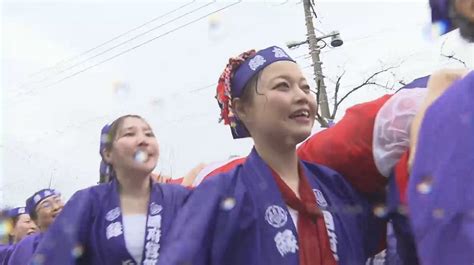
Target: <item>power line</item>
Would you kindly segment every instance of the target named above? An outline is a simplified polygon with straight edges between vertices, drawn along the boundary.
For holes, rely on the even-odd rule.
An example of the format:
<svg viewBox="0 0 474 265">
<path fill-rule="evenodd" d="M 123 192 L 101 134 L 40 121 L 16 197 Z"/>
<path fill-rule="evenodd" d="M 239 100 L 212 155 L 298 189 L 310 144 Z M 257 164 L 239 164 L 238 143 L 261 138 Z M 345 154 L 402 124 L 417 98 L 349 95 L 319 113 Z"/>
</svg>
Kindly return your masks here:
<svg viewBox="0 0 474 265">
<path fill-rule="evenodd" d="M 184 14 L 166 22 L 150 29 L 129 39 L 122 42 L 103 51 L 76 63 L 66 68 L 61 70 L 53 75 L 44 77 L 40 80 L 34 82 L 31 84 L 40 83 L 41 83 L 46 80 L 53 78 L 71 69 L 83 64 L 84 63 L 91 60 L 119 47 L 132 41 L 140 37 L 160 28 L 182 18 L 199 10 L 213 4 L 215 1 L 206 4 L 196 9 L 190 11 Z"/>
<path fill-rule="evenodd" d="M 138 48 L 167 35 L 185 27 L 203 19 L 211 15 L 219 12 L 242 2 L 242 0 L 238 0 L 240 1 L 225 6 L 200 17 L 173 29 L 155 37 L 141 43 L 135 46 L 125 50 L 119 53 L 101 61 L 84 69 L 83 69 L 65 77 L 45 86 L 38 88 L 39 89 L 44 89 L 50 87 L 70 78 L 71 78 L 92 68 L 109 61 L 122 55 Z"/>
<path fill-rule="evenodd" d="M 202 90 L 206 90 L 205 89 L 217 86 L 217 83 L 215 83 L 205 86 L 194 89 L 188 91 L 188 93 L 194 93 Z"/>
<path fill-rule="evenodd" d="M 37 72 L 30 75 L 32 77 L 40 74 L 51 69 L 51 68 L 55 68 L 62 64 L 72 61 L 89 53 L 97 49 L 102 47 L 111 42 L 120 38 L 149 24 L 169 15 L 195 2 L 197 0 L 194 0 L 190 2 L 159 16 L 152 19 L 123 33 L 116 36 L 111 39 L 108 40 L 73 57 L 66 59 L 64 59 L 58 62 L 54 65 L 49 67 L 47 67 Z"/>
<path fill-rule="evenodd" d="M 305 53 L 306 54 L 302 54 L 297 56 L 292 59 L 295 59 L 304 58 L 305 59 L 309 57 L 309 55 Z"/>
<path fill-rule="evenodd" d="M 87 124 L 93 123 L 100 120 L 112 120 L 114 116 L 108 115 L 95 116 L 95 117 L 78 122 L 72 122 L 67 124 L 61 128 L 54 129 L 54 132 L 47 132 L 42 134 L 38 137 L 33 138 L 35 142 L 39 142 L 43 141 L 47 138 L 52 137 L 59 137 L 66 134 L 70 130 L 81 128 Z M 190 94 L 205 90 L 209 88 L 216 87 L 217 83 L 216 82 L 205 86 L 202 86 L 185 91 L 179 92 L 179 94 Z"/>
</svg>

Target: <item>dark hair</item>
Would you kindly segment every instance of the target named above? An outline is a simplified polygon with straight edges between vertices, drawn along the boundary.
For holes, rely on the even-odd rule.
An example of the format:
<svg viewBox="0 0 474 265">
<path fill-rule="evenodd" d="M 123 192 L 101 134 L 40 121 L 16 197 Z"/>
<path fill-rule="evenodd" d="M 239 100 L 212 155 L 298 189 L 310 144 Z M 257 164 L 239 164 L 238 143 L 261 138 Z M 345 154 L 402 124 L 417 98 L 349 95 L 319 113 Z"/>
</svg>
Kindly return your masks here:
<svg viewBox="0 0 474 265">
<path fill-rule="evenodd" d="M 18 215 L 10 218 L 12 222 L 12 228 L 13 228 L 17 225 L 19 218 L 21 214 Z M 14 237 L 10 234 L 8 234 L 8 239 L 10 243 L 14 243 L 13 240 L 14 242 Z"/>
<path fill-rule="evenodd" d="M 111 123 L 109 132 L 108 133 L 108 141 L 104 144 L 104 148 L 101 152 L 105 151 L 109 151 L 112 149 L 113 143 L 117 135 L 117 133 L 119 129 L 122 125 L 125 119 L 130 118 L 137 118 L 142 120 L 146 122 L 146 120 L 142 117 L 138 115 L 130 114 L 126 115 L 124 115 L 118 118 L 114 121 Z M 99 183 L 105 183 L 110 181 L 110 175 L 115 176 L 115 173 L 112 165 L 109 165 L 110 167 L 111 172 L 109 176 L 105 175 L 100 175 Z"/>
<path fill-rule="evenodd" d="M 19 220 L 19 218 L 21 214 L 18 215 L 11 218 L 12 220 L 12 226 L 15 227 Z"/>
<path fill-rule="evenodd" d="M 259 95 L 263 95 L 265 94 L 259 92 L 258 89 L 258 82 L 262 72 L 261 70 L 260 72 L 253 76 L 246 84 L 243 89 L 242 95 L 239 97 L 241 102 L 244 104 L 248 104 L 251 103 L 254 97 L 254 93 L 251 92 L 255 89 L 255 94 Z M 245 128 L 251 137 L 251 133 L 248 129 L 243 121 L 241 120 L 242 123 Z"/>
<path fill-rule="evenodd" d="M 32 211 L 29 213 L 31 219 L 36 222 L 38 217 L 36 210 L 36 209 Z"/>
<path fill-rule="evenodd" d="M 467 41 L 472 43 L 473 41 L 474 43 L 474 22 L 469 20 L 469 19 L 458 11 L 455 6 L 455 1 L 457 0 L 451 0 L 450 3 L 449 15 L 452 20 L 454 25 L 459 28 L 461 36 Z"/>
<path fill-rule="evenodd" d="M 241 97 L 240 95 L 240 100 L 245 104 L 249 103 L 252 101 L 253 97 L 252 89 L 254 89 L 257 95 L 264 95 L 258 92 L 258 82 L 261 75 L 261 70 L 260 72 L 252 77 L 247 83 L 244 87 L 243 90 Z"/>
</svg>

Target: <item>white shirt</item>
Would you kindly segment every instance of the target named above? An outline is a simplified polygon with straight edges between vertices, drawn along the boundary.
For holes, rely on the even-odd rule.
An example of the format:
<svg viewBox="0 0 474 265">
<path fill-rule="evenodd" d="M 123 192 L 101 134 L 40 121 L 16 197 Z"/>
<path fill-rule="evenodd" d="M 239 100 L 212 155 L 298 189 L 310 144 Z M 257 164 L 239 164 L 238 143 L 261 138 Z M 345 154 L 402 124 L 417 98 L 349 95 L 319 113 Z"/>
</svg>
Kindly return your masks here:
<svg viewBox="0 0 474 265">
<path fill-rule="evenodd" d="M 298 213 L 297 211 L 293 209 L 288 206 L 288 209 L 292 220 L 297 231 L 298 227 Z"/>
<path fill-rule="evenodd" d="M 141 264 L 142 257 L 144 246 L 146 226 L 146 215 L 123 215 L 123 221 L 124 237 L 126 248 L 129 253 L 133 258 L 137 264 Z"/>
</svg>

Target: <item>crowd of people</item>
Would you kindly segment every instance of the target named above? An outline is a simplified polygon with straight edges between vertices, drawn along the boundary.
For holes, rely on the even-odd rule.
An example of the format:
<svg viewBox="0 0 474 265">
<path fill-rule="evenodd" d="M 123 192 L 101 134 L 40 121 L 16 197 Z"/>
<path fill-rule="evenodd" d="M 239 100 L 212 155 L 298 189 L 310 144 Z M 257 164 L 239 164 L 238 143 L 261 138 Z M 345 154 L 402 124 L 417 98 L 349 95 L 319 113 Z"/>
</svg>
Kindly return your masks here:
<svg viewBox="0 0 474 265">
<path fill-rule="evenodd" d="M 153 174 L 159 157 L 158 141 L 146 120 L 137 115 L 125 115 L 104 126 L 100 133 L 99 153 L 101 158 L 99 184 L 76 192 L 65 204 L 59 191 L 48 188 L 37 191 L 26 199 L 24 207 L 5 209 L 1 212 L 1 230 L 4 237 L 0 246 L 0 264 L 11 265 L 41 264 L 54 265 L 82 264 L 111 265 L 247 264 L 334 265 L 395 264 L 414 265 L 474 264 L 474 168 L 474 73 L 471 69 L 441 70 L 415 80 L 396 92 L 349 108 L 342 119 L 330 127 L 311 135 L 318 107 L 315 91 L 311 88 L 297 63 L 280 47 L 273 46 L 258 50 L 249 50 L 229 59 L 218 81 L 216 95 L 222 123 L 229 126 L 233 139 L 251 137 L 255 145 L 247 157 L 236 158 L 223 164 L 200 165 L 181 179 L 171 179 Z M 474 0 L 430 0 L 433 23 L 443 23 L 448 31 L 456 30 L 470 45 L 474 45 Z"/>
</svg>

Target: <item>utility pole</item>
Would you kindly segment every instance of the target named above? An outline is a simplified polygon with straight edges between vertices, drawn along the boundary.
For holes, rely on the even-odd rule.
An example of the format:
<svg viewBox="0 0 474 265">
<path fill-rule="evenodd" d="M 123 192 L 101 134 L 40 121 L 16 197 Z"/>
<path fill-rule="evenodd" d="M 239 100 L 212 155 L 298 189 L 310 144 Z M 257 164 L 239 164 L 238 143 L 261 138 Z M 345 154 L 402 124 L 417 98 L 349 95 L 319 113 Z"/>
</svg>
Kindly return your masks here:
<svg viewBox="0 0 474 265">
<path fill-rule="evenodd" d="M 315 31 L 311 11 L 311 5 L 310 0 L 303 0 L 305 19 L 307 31 L 307 37 L 309 49 L 313 64 L 313 68 L 315 77 L 315 81 L 318 86 L 319 96 L 319 107 L 321 111 L 321 117 L 325 119 L 330 119 L 330 114 L 325 83 L 324 82 L 324 77 L 322 73 L 322 63 L 320 59 L 320 48 L 317 43 L 319 41 L 315 35 Z"/>
</svg>

